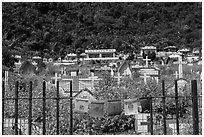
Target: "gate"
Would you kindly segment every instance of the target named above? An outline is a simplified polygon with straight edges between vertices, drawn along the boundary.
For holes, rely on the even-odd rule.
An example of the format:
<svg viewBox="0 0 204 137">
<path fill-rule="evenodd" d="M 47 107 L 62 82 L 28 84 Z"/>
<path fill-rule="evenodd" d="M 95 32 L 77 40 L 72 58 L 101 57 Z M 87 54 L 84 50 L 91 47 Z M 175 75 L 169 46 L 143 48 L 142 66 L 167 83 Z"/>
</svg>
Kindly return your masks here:
<svg viewBox="0 0 204 137">
<path fill-rule="evenodd" d="M 42 97 L 33 97 L 33 90 L 32 88 L 34 83 L 30 82 L 29 87 L 28 97 L 23 98 L 19 97 L 19 83 L 20 82 L 16 81 L 15 86 L 15 93 L 13 97 L 5 97 L 5 84 L 3 80 L 2 87 L 2 134 L 16 134 L 14 135 L 22 134 L 41 134 L 45 135 L 47 130 L 46 125 L 46 105 L 46 101 L 51 99 L 56 101 L 56 111 L 54 115 L 56 116 L 56 125 L 55 134 L 60 135 L 60 129 L 59 122 L 60 124 L 59 113 L 59 101 L 65 99 L 69 100 L 70 104 L 69 133 L 71 136 L 73 133 L 73 106 L 72 101 L 73 103 L 72 88 L 72 81 L 70 81 L 70 97 L 59 97 L 59 81 L 57 81 L 56 97 L 46 97 L 46 83 L 47 82 L 43 81 L 43 88 Z M 170 96 L 165 94 L 165 84 L 162 80 L 162 96 L 156 97 L 149 97 L 145 98 L 148 102 L 148 121 L 141 123 L 144 125 L 148 125 L 148 131 L 151 135 L 156 134 L 175 134 L 179 135 L 185 127 L 185 123 L 184 123 L 180 112 L 182 108 L 179 108 L 179 100 L 184 98 L 191 100 L 192 119 L 192 123 L 193 134 L 197 135 L 203 133 L 199 130 L 201 127 L 201 119 L 199 119 L 199 113 L 202 113 L 202 96 L 198 96 L 197 89 L 197 81 L 192 79 L 191 84 L 191 96 L 179 96 L 178 91 L 177 80 L 175 80 L 175 96 Z M 42 100 L 42 113 L 41 124 L 35 125 L 32 117 L 33 113 L 32 108 L 32 100 Z M 28 101 L 28 116 L 25 118 L 19 118 L 19 110 L 20 100 L 24 100 Z M 14 113 L 13 117 L 6 117 L 5 110 L 5 102 L 9 100 L 13 101 L 14 107 Z M 167 100 L 173 98 L 175 102 L 175 114 L 172 114 L 169 119 L 169 113 L 166 107 Z M 157 110 L 159 109 L 154 108 L 154 104 L 158 102 L 162 102 L 162 110 Z M 160 116 L 157 115 L 158 111 L 160 111 Z M 158 116 L 163 117 L 158 120 Z M 33 132 L 33 130 L 38 131 L 37 133 Z M 8 129 L 9 126 L 12 129 Z"/>
</svg>

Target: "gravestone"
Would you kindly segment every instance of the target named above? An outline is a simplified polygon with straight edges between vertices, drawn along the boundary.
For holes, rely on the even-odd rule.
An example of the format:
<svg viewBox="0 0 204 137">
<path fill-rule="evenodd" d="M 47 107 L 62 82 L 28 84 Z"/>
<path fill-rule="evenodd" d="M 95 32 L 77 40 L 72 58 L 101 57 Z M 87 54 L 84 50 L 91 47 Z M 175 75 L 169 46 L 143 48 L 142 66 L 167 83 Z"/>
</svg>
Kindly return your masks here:
<svg viewBox="0 0 204 137">
<path fill-rule="evenodd" d="M 182 57 L 180 55 L 178 58 L 178 63 L 175 63 L 179 65 L 178 68 L 179 74 L 179 78 L 183 78 L 183 65 L 181 65 L 185 63 L 183 62 L 182 61 Z"/>
<path fill-rule="evenodd" d="M 159 80 L 160 74 L 160 70 L 153 67 L 147 68 L 149 67 L 145 67 L 143 68 L 139 68 L 139 73 L 143 76 L 139 76 L 145 78 L 145 74 L 147 79 L 148 77 L 153 79 L 156 80 L 157 83 Z"/>
<path fill-rule="evenodd" d="M 145 67 L 148 67 L 148 61 L 152 60 L 147 58 L 149 57 L 147 55 L 145 59 L 143 59 L 146 63 L 145 62 Z"/>
<path fill-rule="evenodd" d="M 138 113 L 136 121 L 137 121 L 137 132 L 140 133 L 145 133 L 150 132 L 150 118 L 149 120 L 150 114 Z"/>
<path fill-rule="evenodd" d="M 171 128 L 173 133 L 172 132 L 173 135 L 177 135 L 177 130 L 176 126 L 177 128 L 176 124 L 176 120 L 174 119 L 170 119 L 172 120 L 166 120 L 166 123 L 167 127 Z M 185 125 L 188 123 L 185 123 L 179 122 L 179 127 L 180 133 L 183 129 L 184 131 Z"/>
<path fill-rule="evenodd" d="M 157 135 L 164 135 L 164 126 L 160 126 L 158 127 L 154 130 L 154 134 Z M 172 128 L 167 126 L 166 129 L 167 133 L 166 131 L 167 135 L 173 135 L 173 129 Z"/>
</svg>

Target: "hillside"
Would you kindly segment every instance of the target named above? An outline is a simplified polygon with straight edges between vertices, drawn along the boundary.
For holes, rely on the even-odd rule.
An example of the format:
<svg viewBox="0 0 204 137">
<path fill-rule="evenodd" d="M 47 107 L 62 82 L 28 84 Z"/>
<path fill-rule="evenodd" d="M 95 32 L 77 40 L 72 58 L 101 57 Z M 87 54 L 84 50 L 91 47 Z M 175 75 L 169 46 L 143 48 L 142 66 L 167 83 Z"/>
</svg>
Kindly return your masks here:
<svg viewBox="0 0 204 137">
<path fill-rule="evenodd" d="M 108 48 L 115 48 L 118 52 L 122 51 L 126 52 L 139 51 L 140 47 L 147 45 L 153 45 L 160 49 L 166 46 L 174 45 L 179 48 L 184 47 L 192 48 L 197 47 L 201 47 L 202 31 L 202 3 L 112 3 L 62 3 L 4 3 L 2 5 L 2 17 L 3 53 L 2 58 L 3 65 L 10 67 L 13 65 L 13 58 L 10 56 L 14 54 L 19 54 L 25 58 L 34 55 L 44 56 L 46 54 L 56 57 L 63 56 L 71 52 L 76 52 L 77 49 L 83 50 L 87 49 Z"/>
</svg>

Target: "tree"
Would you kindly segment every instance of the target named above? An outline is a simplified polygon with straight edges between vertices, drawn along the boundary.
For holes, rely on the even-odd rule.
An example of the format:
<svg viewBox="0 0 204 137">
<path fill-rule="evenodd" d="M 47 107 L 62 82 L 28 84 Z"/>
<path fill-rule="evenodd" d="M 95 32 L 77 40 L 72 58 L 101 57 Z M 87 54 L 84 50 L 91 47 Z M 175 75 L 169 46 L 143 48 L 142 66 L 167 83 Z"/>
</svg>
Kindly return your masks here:
<svg viewBox="0 0 204 137">
<path fill-rule="evenodd" d="M 124 46 L 129 54 L 134 49 L 128 46 L 133 45 L 137 51 L 141 46 L 150 45 L 154 45 L 159 49 L 165 45 L 168 46 L 174 45 L 179 48 L 184 45 L 191 48 L 197 47 L 201 47 L 202 7 L 200 3 L 121 3 L 119 2 L 114 4 L 108 3 L 42 3 L 8 3 L 4 2 L 2 5 L 2 32 L 5 37 L 5 41 L 13 41 L 12 48 L 23 48 L 22 45 L 29 46 L 29 49 L 35 51 L 41 51 L 43 54 L 43 49 L 49 49 L 48 47 L 53 43 L 57 43 L 54 54 L 58 56 L 63 56 L 64 52 L 70 53 L 75 48 L 89 49 L 90 48 L 94 49 L 103 48 L 114 48 L 118 51 L 124 50 L 123 40 L 130 44 Z M 166 39 L 165 43 L 162 39 Z"/>
</svg>

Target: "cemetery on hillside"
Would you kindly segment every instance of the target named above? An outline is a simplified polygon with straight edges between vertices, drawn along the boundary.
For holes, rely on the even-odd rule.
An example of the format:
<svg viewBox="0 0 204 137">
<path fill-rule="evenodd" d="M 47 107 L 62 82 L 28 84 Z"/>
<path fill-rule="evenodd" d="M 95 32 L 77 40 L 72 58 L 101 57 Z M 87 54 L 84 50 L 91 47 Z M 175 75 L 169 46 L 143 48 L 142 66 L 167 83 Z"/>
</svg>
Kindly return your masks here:
<svg viewBox="0 0 204 137">
<path fill-rule="evenodd" d="M 202 19 L 202 2 L 197 2 L 2 2 L 2 112 L 2 135 L 202 135 Z"/>
<path fill-rule="evenodd" d="M 42 58 L 35 56 L 32 59 L 24 60 L 19 56 L 14 56 L 18 59 L 15 65 L 14 72 L 5 67 L 3 68 L 4 100 L 4 133 L 9 135 L 8 128 L 17 125 L 18 129 L 24 134 L 119 134 L 187 134 L 192 126 L 190 120 L 192 105 L 190 105 L 192 92 L 194 90 L 192 86 L 196 86 L 196 91 L 198 95 L 197 101 L 199 102 L 198 109 L 200 122 L 201 104 L 201 71 L 201 64 L 197 63 L 202 60 L 194 62 L 187 60 L 188 55 L 183 56 L 181 52 L 175 52 L 171 54 L 162 52 L 168 54 L 168 58 L 174 58 L 167 63 L 163 63 L 162 57 L 155 47 L 151 46 L 141 48 L 141 54 L 134 54 L 134 58 L 128 59 L 130 55 L 120 54 L 114 49 L 87 50 L 79 55 L 70 52 L 65 59 L 59 58 L 55 60 L 51 58 Z M 39 72 L 38 61 L 42 60 L 45 66 L 42 72 Z M 13 97 L 25 98 L 25 100 L 20 100 L 8 101 Z M 12 106 L 18 102 L 27 104 L 26 107 L 24 105 Z M 49 126 L 59 129 L 55 133 Z M 163 107 L 166 107 L 166 111 L 163 115 Z M 193 78 L 197 83 L 191 84 Z M 175 107 L 175 98 L 178 106 Z M 14 106 L 15 113 L 11 111 Z M 28 113 L 33 115 L 28 117 Z M 20 133 L 14 129 L 15 133 Z M 201 126 L 199 121 L 199 129 Z M 152 54 L 155 54 L 152 59 Z M 165 117 L 165 123 L 163 122 Z M 163 127 L 165 125 L 165 131 Z"/>
</svg>

